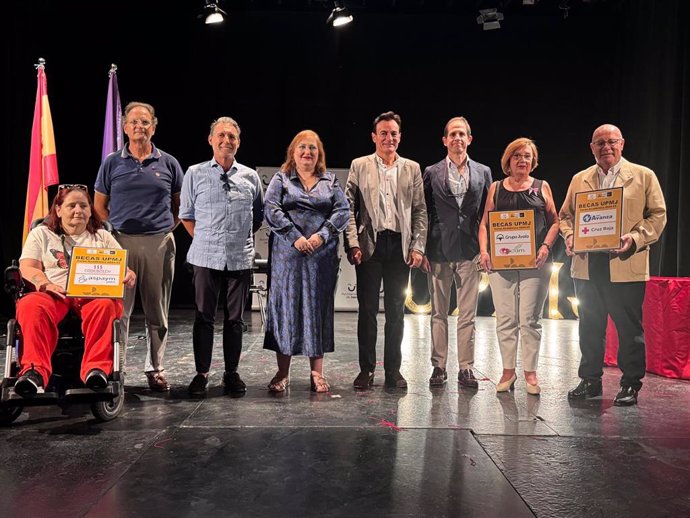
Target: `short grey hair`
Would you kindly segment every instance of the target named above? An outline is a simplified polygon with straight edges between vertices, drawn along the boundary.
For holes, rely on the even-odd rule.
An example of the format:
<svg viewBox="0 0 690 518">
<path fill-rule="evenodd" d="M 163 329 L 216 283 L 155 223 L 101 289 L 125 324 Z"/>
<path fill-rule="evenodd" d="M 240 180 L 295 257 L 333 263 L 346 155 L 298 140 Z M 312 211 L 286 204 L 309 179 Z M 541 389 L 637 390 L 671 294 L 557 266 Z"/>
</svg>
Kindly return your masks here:
<svg viewBox="0 0 690 518">
<path fill-rule="evenodd" d="M 239 136 L 241 132 L 239 125 L 233 118 L 226 116 L 222 116 L 213 121 L 210 126 L 210 131 L 209 136 L 213 136 L 214 131 L 215 127 L 219 124 L 230 124 L 235 127 Z"/>
</svg>

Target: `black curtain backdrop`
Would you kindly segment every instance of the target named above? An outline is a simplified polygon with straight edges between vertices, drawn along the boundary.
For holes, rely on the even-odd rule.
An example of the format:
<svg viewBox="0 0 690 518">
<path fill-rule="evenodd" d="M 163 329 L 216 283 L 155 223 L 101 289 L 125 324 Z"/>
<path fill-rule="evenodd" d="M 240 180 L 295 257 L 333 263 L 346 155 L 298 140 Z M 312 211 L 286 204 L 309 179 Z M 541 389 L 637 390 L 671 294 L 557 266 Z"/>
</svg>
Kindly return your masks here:
<svg viewBox="0 0 690 518">
<path fill-rule="evenodd" d="M 160 123 L 153 142 L 179 159 L 183 168 L 211 158 L 207 137 L 209 122 L 221 115 L 233 116 L 243 128 L 238 161 L 253 167 L 281 164 L 287 145 L 296 132 L 309 127 L 322 135 L 329 167 L 348 167 L 352 158 L 373 152 L 371 120 L 389 108 L 402 114 L 401 154 L 426 166 L 443 158 L 442 129 L 449 117 L 462 114 L 471 122 L 474 138 L 469 155 L 491 166 L 496 180 L 502 176 L 499 162 L 503 149 L 512 139 L 525 135 L 537 140 L 541 164 L 534 174 L 550 182 L 559 205 L 573 174 L 594 163 L 588 145 L 595 127 L 607 121 L 620 126 L 626 139 L 625 158 L 652 168 L 659 177 L 668 204 L 668 224 L 661 241 L 653 247 L 652 274 L 690 276 L 689 175 L 690 170 L 690 9 L 683 0 L 571 1 L 567 18 L 558 1 L 543 0 L 533 8 L 503 1 L 505 17 L 500 30 L 484 31 L 476 22 L 477 8 L 489 7 L 490 2 L 374 1 L 354 3 L 355 22 L 337 32 L 324 23 L 331 6 L 325 1 L 226 2 L 230 17 L 222 26 L 206 26 L 197 18 L 204 1 L 123 0 L 99 3 L 61 0 L 8 0 L 2 22 L 4 49 L 3 169 L 0 181 L 1 254 L 4 266 L 19 256 L 26 189 L 38 57 L 44 57 L 61 182 L 93 185 L 100 161 L 109 65 L 116 62 L 122 103 L 138 99 L 155 105 Z M 189 305 L 192 281 L 182 265 L 190 241 L 181 227 L 176 231 L 178 262 L 172 305 Z M 8 299 L 2 296 L 2 315 L 13 312 Z"/>
</svg>

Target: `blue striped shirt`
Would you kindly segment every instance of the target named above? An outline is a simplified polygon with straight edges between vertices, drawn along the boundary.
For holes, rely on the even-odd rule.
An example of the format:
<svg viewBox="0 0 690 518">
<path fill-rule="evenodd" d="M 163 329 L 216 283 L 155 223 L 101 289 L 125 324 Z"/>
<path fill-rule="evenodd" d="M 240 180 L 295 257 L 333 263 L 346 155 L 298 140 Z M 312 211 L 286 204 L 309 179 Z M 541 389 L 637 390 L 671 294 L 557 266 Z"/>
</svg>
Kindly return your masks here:
<svg viewBox="0 0 690 518">
<path fill-rule="evenodd" d="M 191 166 L 185 174 L 181 194 L 180 219 L 195 221 L 194 236 L 187 255 L 187 261 L 193 265 L 219 270 L 237 271 L 251 268 L 254 256 L 253 231 L 259 227 L 263 218 L 263 191 L 260 179 L 256 171 L 240 164 L 236 161 L 227 173 L 228 179 L 226 188 L 221 178 L 224 169 L 212 158 L 212 160 Z"/>
</svg>

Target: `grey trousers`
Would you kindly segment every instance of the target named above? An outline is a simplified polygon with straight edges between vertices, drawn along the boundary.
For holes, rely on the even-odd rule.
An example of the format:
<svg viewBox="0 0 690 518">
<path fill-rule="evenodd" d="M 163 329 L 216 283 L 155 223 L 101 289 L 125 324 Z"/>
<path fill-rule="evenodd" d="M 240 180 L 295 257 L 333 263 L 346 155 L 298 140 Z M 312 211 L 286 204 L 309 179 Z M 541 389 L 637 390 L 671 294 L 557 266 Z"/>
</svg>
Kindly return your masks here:
<svg viewBox="0 0 690 518">
<path fill-rule="evenodd" d="M 518 341 L 521 341 L 522 359 L 522 366 L 525 371 L 536 371 L 538 363 L 541 335 L 541 326 L 540 321 L 547 293 L 550 274 L 550 265 L 548 264 L 540 269 L 531 270 L 497 271 L 489 273 L 489 278 L 496 315 L 496 330 L 504 369 L 515 369 Z"/>
<path fill-rule="evenodd" d="M 475 323 L 480 275 L 476 270 L 474 263 L 468 259 L 456 262 L 440 263 L 431 262 L 431 271 L 427 278 L 432 305 L 431 314 L 431 325 L 432 347 L 431 362 L 433 367 L 439 367 L 445 369 L 448 355 L 448 314 L 452 287 L 455 282 L 458 311 L 456 329 L 456 337 L 458 362 L 460 370 L 471 369 L 474 363 Z"/>
<path fill-rule="evenodd" d="M 173 232 L 148 235 L 141 234 L 137 235 L 118 233 L 115 237 L 122 247 L 128 251 L 128 266 L 135 272 L 137 279 L 135 287 L 125 289 L 124 312 L 122 319 L 122 342 L 126 350 L 129 328 L 129 324 L 135 301 L 137 288 L 139 293 L 147 327 L 147 354 L 144 372 L 158 372 L 164 370 L 163 359 L 168 337 L 168 316 L 174 273 L 176 245 Z M 123 353 L 122 358 L 123 366 L 125 358 Z"/>
</svg>

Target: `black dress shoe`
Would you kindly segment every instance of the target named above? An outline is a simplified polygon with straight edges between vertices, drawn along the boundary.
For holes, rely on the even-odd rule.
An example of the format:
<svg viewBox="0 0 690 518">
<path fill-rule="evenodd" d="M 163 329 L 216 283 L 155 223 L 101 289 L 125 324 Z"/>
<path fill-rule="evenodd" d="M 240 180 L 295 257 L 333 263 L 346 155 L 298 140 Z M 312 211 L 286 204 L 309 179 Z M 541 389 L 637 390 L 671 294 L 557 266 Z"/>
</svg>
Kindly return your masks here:
<svg viewBox="0 0 690 518">
<path fill-rule="evenodd" d="M 475 377 L 471 369 L 464 369 L 459 371 L 458 378 L 458 383 L 463 386 L 467 388 L 471 388 L 475 389 L 478 388 L 478 382 Z"/>
<path fill-rule="evenodd" d="M 447 379 L 447 373 L 445 369 L 438 367 L 434 367 L 432 374 L 429 380 L 430 386 L 440 386 L 444 385 Z"/>
<path fill-rule="evenodd" d="M 223 384 L 225 394 L 226 393 L 245 393 L 247 389 L 246 385 L 237 372 L 228 372 L 226 371 L 223 376 L 222 384 Z"/>
<path fill-rule="evenodd" d="M 359 389 L 366 389 L 373 385 L 374 379 L 374 372 L 361 371 L 355 379 L 353 383 L 354 388 Z"/>
<path fill-rule="evenodd" d="M 98 390 L 106 388 L 108 385 L 108 380 L 105 372 L 100 369 L 91 369 L 85 379 L 85 386 L 92 390 Z"/>
<path fill-rule="evenodd" d="M 388 388 L 398 388 L 403 389 L 407 388 L 407 383 L 405 379 L 399 371 L 393 372 L 386 372 L 385 377 L 385 386 Z"/>
<path fill-rule="evenodd" d="M 34 369 L 30 369 L 18 378 L 14 386 L 15 393 L 22 397 L 30 397 L 34 396 L 38 393 L 44 393 L 43 382 L 42 376 Z"/>
<path fill-rule="evenodd" d="M 615 398 L 613 404 L 616 406 L 629 406 L 636 405 L 637 403 L 638 394 L 639 390 L 629 386 L 622 386 Z"/>
<path fill-rule="evenodd" d="M 193 379 L 188 388 L 188 391 L 191 396 L 202 396 L 206 395 L 207 391 L 207 387 L 208 381 L 207 377 L 202 374 L 197 374 Z"/>
<path fill-rule="evenodd" d="M 594 380 L 582 379 L 578 385 L 578 386 L 568 392 L 568 399 L 587 399 L 596 397 L 602 395 L 602 384 L 600 379 Z"/>
</svg>

